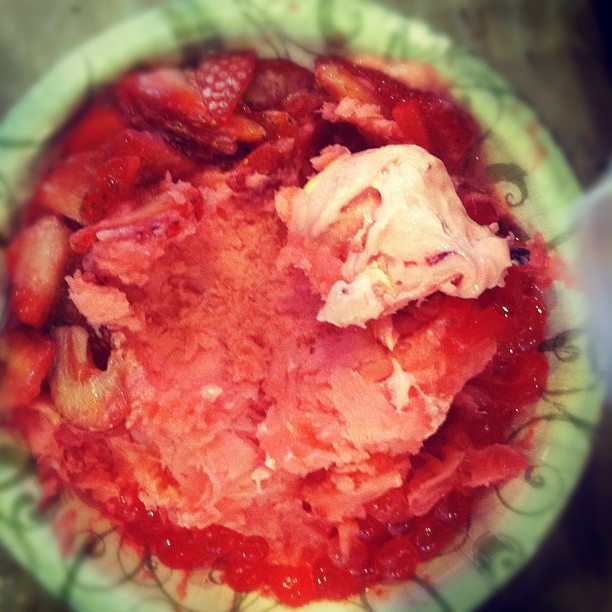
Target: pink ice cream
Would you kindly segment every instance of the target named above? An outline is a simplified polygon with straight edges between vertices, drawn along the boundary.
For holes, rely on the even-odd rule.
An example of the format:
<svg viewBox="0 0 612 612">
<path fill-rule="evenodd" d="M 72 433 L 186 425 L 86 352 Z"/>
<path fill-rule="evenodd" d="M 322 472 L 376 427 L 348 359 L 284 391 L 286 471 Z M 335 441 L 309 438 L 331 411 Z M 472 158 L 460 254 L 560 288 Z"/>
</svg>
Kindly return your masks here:
<svg viewBox="0 0 612 612">
<path fill-rule="evenodd" d="M 463 298 L 476 298 L 485 290 L 502 284 L 505 271 L 511 264 L 507 240 L 495 235 L 496 227 L 481 226 L 470 219 L 454 189 L 453 183 L 442 162 L 417 145 L 391 145 L 354 154 L 336 147 L 325 155 L 320 165 L 333 160 L 302 189 L 286 188 L 276 198 L 276 208 L 289 230 L 288 257 L 294 265 L 304 270 L 325 301 L 317 319 L 342 327 L 353 325 L 364 326 L 368 321 L 396 312 L 410 302 L 419 301 L 438 291 Z"/>
</svg>

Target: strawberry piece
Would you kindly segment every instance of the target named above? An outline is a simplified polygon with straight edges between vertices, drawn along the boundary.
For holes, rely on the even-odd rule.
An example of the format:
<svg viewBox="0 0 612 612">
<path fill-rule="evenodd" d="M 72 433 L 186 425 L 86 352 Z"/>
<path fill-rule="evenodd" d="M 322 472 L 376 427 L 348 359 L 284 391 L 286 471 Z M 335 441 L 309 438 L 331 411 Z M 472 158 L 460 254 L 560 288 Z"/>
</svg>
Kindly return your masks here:
<svg viewBox="0 0 612 612">
<path fill-rule="evenodd" d="M 497 356 L 483 373 L 482 375 L 473 380 L 475 384 L 489 391 L 491 397 L 495 397 L 501 406 L 506 406 L 510 409 L 516 406 L 522 406 L 534 403 L 541 397 L 546 388 L 546 383 L 548 372 L 548 363 L 545 356 L 541 353 L 534 351 L 504 358 Z"/>
<path fill-rule="evenodd" d="M 256 120 L 265 130 L 267 136 L 266 140 L 272 141 L 284 138 L 288 138 L 296 136 L 298 129 L 297 121 L 288 113 L 284 111 L 271 110 L 267 110 L 253 114 Z"/>
<path fill-rule="evenodd" d="M 33 199 L 37 207 L 53 211 L 81 224 L 85 223 L 81 216 L 81 202 L 83 196 L 95 175 L 95 165 L 89 152 L 83 152 L 61 161 L 52 168 L 44 177 L 37 189 Z"/>
<path fill-rule="evenodd" d="M 315 593 L 314 588 L 314 579 L 312 568 L 308 565 L 293 566 L 279 565 L 271 565 L 267 578 L 268 585 L 278 600 L 282 603 L 292 607 L 297 607 L 305 604 L 309 602 L 313 599 Z"/>
<path fill-rule="evenodd" d="M 409 507 L 405 491 L 401 488 L 395 488 L 388 491 L 378 498 L 366 504 L 364 508 L 370 517 L 381 523 L 397 523 L 408 519 L 411 515 L 411 511 Z"/>
<path fill-rule="evenodd" d="M 405 139 L 406 143 L 420 146 L 430 152 L 432 152 L 433 148 L 430 135 L 426 125 L 424 116 L 420 105 L 416 99 L 410 99 L 394 106 L 391 112 L 393 118 L 400 128 Z"/>
<path fill-rule="evenodd" d="M 545 335 L 546 315 L 546 305 L 542 291 L 526 268 L 513 266 L 506 272 L 504 287 L 495 287 L 481 298 L 484 303 L 489 303 L 503 319 L 505 327 L 499 337 L 510 357 L 520 353 L 537 350 Z"/>
<path fill-rule="evenodd" d="M 321 558 L 313 565 L 314 583 L 318 598 L 330 600 L 338 600 L 345 599 L 356 593 L 360 590 L 358 586 L 355 578 L 350 571 L 336 567 L 328 558 Z"/>
<path fill-rule="evenodd" d="M 469 503 L 460 493 L 452 492 L 440 500 L 427 514 L 413 518 L 403 525 L 394 526 L 394 530 L 400 529 L 413 545 L 417 553 L 419 561 L 423 561 L 433 558 L 442 552 L 456 534 L 469 520 Z"/>
<path fill-rule="evenodd" d="M 150 72 L 131 75 L 125 78 L 116 89 L 120 105 L 134 124 L 138 126 L 148 126 L 162 130 L 172 137 L 210 147 L 224 154 L 233 154 L 237 147 L 236 142 L 251 142 L 262 139 L 265 135 L 263 128 L 247 117 L 234 112 L 252 76 L 255 63 L 255 57 L 250 51 L 210 57 L 201 62 L 195 72 L 176 68 L 163 68 Z"/>
<path fill-rule="evenodd" d="M 130 188 L 163 179 L 168 171 L 173 178 L 187 178 L 196 168 L 196 163 L 156 134 L 138 131 L 130 128 L 120 131 L 108 141 L 94 150 L 77 153 L 58 163 L 43 180 L 34 198 L 37 205 L 52 210 L 84 225 L 97 221 L 113 208 L 112 204 L 129 194 Z"/>
<path fill-rule="evenodd" d="M 134 185 L 136 181 L 141 162 L 139 157 L 131 155 L 111 158 L 103 164 L 94 180 L 93 184 L 89 187 L 83 196 L 80 211 L 81 218 L 88 223 L 94 223 L 107 216 L 113 209 L 120 199 L 125 196 Z"/>
<path fill-rule="evenodd" d="M 127 402 L 121 387 L 121 375 L 111 356 L 106 371 L 101 371 L 95 365 L 88 347 L 89 334 L 82 326 L 57 327 L 51 332 L 57 344 L 57 354 L 56 367 L 51 373 L 50 380 L 51 394 L 57 409 L 66 421 L 79 428 L 94 430 L 105 430 L 117 424 L 126 416 Z"/>
<path fill-rule="evenodd" d="M 139 184 L 162 180 L 168 172 L 175 179 L 185 179 L 197 169 L 197 164 L 187 156 L 157 134 L 130 129 L 126 129 L 120 132 L 100 150 L 100 163 L 112 156 L 121 157 L 135 156 L 140 158 Z"/>
<path fill-rule="evenodd" d="M 358 65 L 344 58 L 336 56 L 327 56 L 316 61 L 315 73 L 319 84 L 337 100 L 347 97 L 355 99 L 363 103 L 375 104 L 379 106 L 385 117 L 390 118 L 392 109 L 398 104 L 408 101 L 418 91 L 386 74 L 376 69 Z"/>
<path fill-rule="evenodd" d="M 312 72 L 287 59 L 259 59 L 252 80 L 243 97 L 243 101 L 252 111 L 252 117 L 265 129 L 267 142 L 274 142 L 285 139 L 293 139 L 294 143 L 291 159 L 284 159 L 284 166 L 288 171 L 298 173 L 300 183 L 304 184 L 312 171 L 309 160 L 319 152 L 323 145 L 322 130 L 329 130 L 329 124 L 323 121 L 320 112 L 322 105 L 330 96 L 318 85 Z M 271 150 L 264 145 L 253 157 L 263 158 L 260 153 Z"/>
<path fill-rule="evenodd" d="M 70 238 L 70 246 L 78 253 L 85 253 L 97 240 L 130 239 L 143 240 L 147 238 L 154 238 L 159 240 L 172 237 L 180 233 L 188 224 L 197 222 L 202 217 L 204 204 L 201 192 L 195 187 L 188 183 L 179 183 L 152 196 L 150 200 L 142 206 L 131 211 L 104 219 L 97 223 L 78 230 Z"/>
<path fill-rule="evenodd" d="M 230 531 L 225 540 L 225 547 L 227 551 L 224 556 L 227 561 L 217 556 L 215 565 L 224 564 L 224 581 L 238 592 L 249 592 L 260 588 L 264 583 L 267 573 L 267 565 L 266 560 L 269 550 L 269 546 L 265 539 L 259 536 L 240 536 Z M 213 525 L 206 529 L 203 533 L 208 533 Z M 216 550 L 222 551 L 222 547 L 217 545 Z M 205 542 L 205 547 L 210 549 L 209 543 Z M 231 543 L 231 548 L 227 547 L 227 543 Z"/>
<path fill-rule="evenodd" d="M 200 87 L 205 109 L 204 121 L 214 126 L 220 123 L 224 123 L 236 107 L 252 78 L 255 65 L 255 54 L 251 51 L 246 51 L 213 56 L 203 59 L 197 67 L 195 75 L 196 82 Z"/>
<path fill-rule="evenodd" d="M 179 527 L 169 526 L 166 530 L 156 532 L 153 538 L 148 539 L 150 546 L 158 560 L 166 566 L 172 568 L 195 568 L 202 560 L 202 553 L 198 546 L 196 534 L 191 530 Z"/>
<path fill-rule="evenodd" d="M 302 93 L 311 92 L 315 89 L 316 85 L 313 73 L 309 70 L 289 60 L 288 59 L 262 59 L 258 60 L 252 79 L 243 96 L 244 101 L 252 110 L 259 111 L 285 109 L 291 104 L 294 97 Z"/>
<path fill-rule="evenodd" d="M 228 181 L 228 185 L 235 191 L 246 190 L 252 190 L 255 186 L 255 181 L 258 174 L 260 179 L 259 183 L 260 187 L 268 187 L 273 184 L 277 184 L 283 177 L 287 183 L 293 178 L 293 182 L 297 184 L 297 173 L 291 171 L 293 158 L 295 154 L 292 139 L 283 139 L 273 142 L 265 142 L 257 147 L 234 168 Z"/>
<path fill-rule="evenodd" d="M 229 155 L 236 153 L 238 142 L 253 144 L 260 143 L 266 136 L 266 131 L 259 123 L 243 114 L 237 113 L 233 113 L 223 125 L 218 128 L 203 133 L 201 142 L 206 144 L 222 154 Z"/>
<path fill-rule="evenodd" d="M 380 96 L 376 94 L 373 85 L 370 80 L 357 73 L 357 66 L 346 60 L 337 56 L 326 56 L 318 58 L 315 64 L 315 75 L 318 84 L 336 100 L 344 98 L 352 98 L 364 103 L 380 104 Z"/>
<path fill-rule="evenodd" d="M 117 96 L 121 107 L 135 125 L 150 125 L 180 135 L 187 135 L 186 130 L 190 127 L 194 130 L 207 124 L 203 116 L 206 111 L 198 88 L 192 73 L 175 68 L 162 68 L 149 72 L 139 73 L 127 76 L 117 87 Z"/>
<path fill-rule="evenodd" d="M 4 364 L 2 377 L 0 381 L 0 406 L 7 411 L 18 406 L 27 405 L 39 395 L 42 383 L 52 365 L 55 354 L 55 342 L 48 336 L 24 326 L 19 326 L 4 332 L 0 339 L 0 363 Z"/>
<path fill-rule="evenodd" d="M 451 174 L 460 171 L 468 153 L 477 140 L 479 131 L 476 121 L 463 109 L 458 104 L 442 95 L 429 92 L 414 92 L 414 98 L 418 101 L 431 137 L 433 148 L 432 153 L 442 160 Z"/>
<path fill-rule="evenodd" d="M 266 564 L 261 562 L 236 561 L 231 560 L 225 569 L 224 574 L 224 582 L 231 588 L 239 592 L 247 593 L 255 591 L 261 587 L 265 582 L 267 568 Z"/>
<path fill-rule="evenodd" d="M 406 537 L 402 535 L 398 535 L 382 545 L 382 547 L 375 552 L 374 556 L 376 569 L 380 575 L 384 580 L 400 581 L 407 580 L 413 576 L 415 572 L 418 560 L 418 555 L 416 550 L 411 541 Z"/>
<path fill-rule="evenodd" d="M 473 221 L 481 225 L 489 225 L 499 220 L 498 207 L 497 203 L 494 197 L 467 184 L 460 184 L 456 190 L 459 197 L 467 213 Z"/>
<path fill-rule="evenodd" d="M 369 83 L 372 91 L 382 109 L 388 116 L 394 106 L 407 101 L 412 97 L 417 90 L 395 79 L 384 72 L 371 68 L 354 64 L 349 64 L 349 68 L 354 75 L 361 78 Z"/>
<path fill-rule="evenodd" d="M 91 107 L 72 129 L 64 142 L 62 156 L 69 156 L 87 150 L 91 150 L 102 144 L 124 129 L 128 127 L 128 122 L 121 112 L 115 107 L 98 105 Z"/>
<path fill-rule="evenodd" d="M 25 229 L 18 235 L 10 246 L 7 253 L 7 265 L 11 282 L 10 307 L 21 321 L 38 329 L 45 324 L 50 313 L 67 267 L 70 255 L 69 239 L 71 231 L 55 216 L 41 217 L 34 225 Z"/>
<path fill-rule="evenodd" d="M 438 157 L 445 163 L 449 172 L 454 173 L 460 170 L 468 152 L 477 139 L 478 127 L 474 119 L 456 103 L 443 95 L 415 89 L 375 69 L 357 65 L 343 58 L 335 56 L 328 56 L 317 60 L 315 71 L 318 82 L 336 101 L 346 97 L 355 99 L 363 103 L 375 104 L 379 106 L 384 116 L 394 118 L 409 143 L 419 144 Z"/>
</svg>

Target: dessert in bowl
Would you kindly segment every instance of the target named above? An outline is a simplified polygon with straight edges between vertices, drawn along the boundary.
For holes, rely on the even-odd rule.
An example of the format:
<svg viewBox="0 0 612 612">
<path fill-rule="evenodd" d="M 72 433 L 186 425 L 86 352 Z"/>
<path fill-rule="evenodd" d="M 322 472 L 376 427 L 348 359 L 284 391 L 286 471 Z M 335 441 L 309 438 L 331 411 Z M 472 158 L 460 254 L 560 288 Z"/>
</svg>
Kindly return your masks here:
<svg viewBox="0 0 612 612">
<path fill-rule="evenodd" d="M 578 426 L 588 422 L 566 382 L 590 375 L 584 356 L 576 358 L 574 322 L 581 300 L 551 246 L 571 262 L 571 242 L 564 235 L 568 221 L 544 188 L 573 180 L 544 131 L 534 131 L 533 118 L 485 68 L 421 26 L 368 5 L 367 12 L 390 38 L 369 40 L 367 26 L 342 47 L 331 13 L 315 29 L 313 7 L 287 5 L 214 7 L 182 3 L 145 15 L 85 47 L 79 60 L 91 58 L 95 84 L 105 85 L 77 117 L 70 117 L 78 96 L 49 109 L 50 129 L 65 128 L 53 144 L 10 151 L 10 184 L 36 186 L 7 254 L 11 288 L 3 344 L 5 367 L 4 401 L 8 429 L 28 440 L 53 519 L 49 531 L 61 545 L 66 575 L 52 578 L 77 607 L 94 606 L 91 585 L 97 583 L 99 596 L 165 601 L 190 610 L 283 604 L 386 608 L 456 601 L 471 572 L 485 582 L 479 592 L 460 595 L 461 606 L 470 607 L 491 588 L 498 553 L 529 555 L 520 533 L 527 521 L 542 536 L 578 471 L 553 460 L 556 439 L 588 448 Z M 127 55 L 100 57 L 130 26 L 143 33 Z M 398 28 L 421 52 L 402 61 L 374 59 L 395 52 Z M 28 111 L 28 98 L 6 123 L 14 131 Z M 43 148 L 51 152 L 34 177 L 26 173 Z M 362 5 L 347 3 L 338 15 L 340 25 Z M 188 48 L 192 57 L 169 62 L 169 52 Z M 476 69 L 486 78 L 469 89 Z M 172 26 L 188 23 L 177 40 Z M 520 144 L 508 144 L 520 125 Z"/>
</svg>

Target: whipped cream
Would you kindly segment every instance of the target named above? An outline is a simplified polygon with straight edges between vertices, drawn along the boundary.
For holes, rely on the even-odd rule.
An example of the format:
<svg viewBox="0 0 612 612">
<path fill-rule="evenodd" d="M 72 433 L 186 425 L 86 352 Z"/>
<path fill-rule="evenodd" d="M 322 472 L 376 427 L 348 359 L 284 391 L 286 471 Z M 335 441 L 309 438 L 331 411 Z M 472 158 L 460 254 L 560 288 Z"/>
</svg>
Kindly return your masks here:
<svg viewBox="0 0 612 612">
<path fill-rule="evenodd" d="M 419 301 L 438 291 L 463 298 L 476 298 L 485 290 L 503 283 L 504 272 L 511 264 L 507 240 L 495 235 L 498 226 L 480 226 L 469 217 L 455 191 L 452 180 L 441 161 L 417 145 L 391 145 L 352 154 L 347 151 L 333 160 L 302 189 L 279 193 L 276 202 L 277 211 L 288 227 L 293 264 L 304 270 L 313 284 L 321 293 L 325 303 L 318 314 L 318 319 L 342 327 L 353 325 L 364 327 L 368 321 L 396 312 L 412 301 Z M 336 259 L 336 265 L 319 266 L 326 257 Z"/>
</svg>

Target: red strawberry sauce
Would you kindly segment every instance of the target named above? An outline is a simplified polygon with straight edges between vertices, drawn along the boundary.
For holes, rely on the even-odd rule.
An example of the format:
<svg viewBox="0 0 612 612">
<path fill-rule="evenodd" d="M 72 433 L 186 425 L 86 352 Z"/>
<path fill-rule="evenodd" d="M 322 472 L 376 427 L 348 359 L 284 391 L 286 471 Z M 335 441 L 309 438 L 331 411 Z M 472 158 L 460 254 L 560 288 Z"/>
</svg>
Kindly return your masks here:
<svg viewBox="0 0 612 612">
<path fill-rule="evenodd" d="M 294 607 L 320 599 L 344 599 L 374 585 L 408 580 L 421 562 L 442 553 L 467 528 L 474 504 L 487 488 L 519 475 L 528 465 L 521 451 L 508 443 L 515 418 L 540 398 L 546 383 L 548 367 L 540 347 L 546 322 L 547 255 L 539 239 L 521 244 L 524 261 L 508 270 L 504 284 L 470 301 L 437 294 L 392 316 L 399 339 L 393 351 L 381 345 L 371 328 L 340 330 L 315 321 L 320 302 L 301 271 L 282 265 L 285 228 L 274 212 L 273 195 L 281 186 L 303 186 L 314 171 L 309 161 L 328 145 L 342 145 L 353 152 L 392 143 L 418 144 L 444 161 L 470 217 L 479 223 L 513 227 L 512 217 L 487 180 L 478 145 L 478 124 L 436 83 L 413 82 L 415 65 L 407 64 L 392 77 L 377 68 L 334 56 L 318 58 L 314 72 L 286 60 L 258 59 L 249 50 L 205 57 L 196 66 L 170 67 L 127 75 L 97 99 L 67 130 L 57 159 L 42 178 L 7 255 L 11 280 L 8 320 L 0 338 L 0 399 L 10 427 L 27 439 L 48 492 L 70 490 L 111 520 L 129 545 L 169 567 L 186 571 L 214 567 L 237 592 L 258 590 Z M 390 409 L 386 382 L 394 373 L 394 361 L 415 375 L 406 415 Z"/>
</svg>

